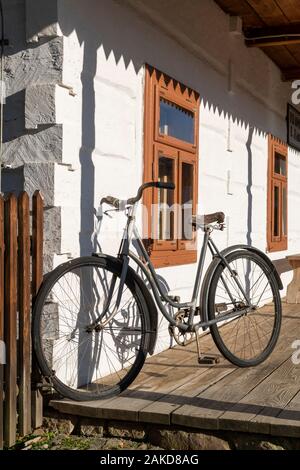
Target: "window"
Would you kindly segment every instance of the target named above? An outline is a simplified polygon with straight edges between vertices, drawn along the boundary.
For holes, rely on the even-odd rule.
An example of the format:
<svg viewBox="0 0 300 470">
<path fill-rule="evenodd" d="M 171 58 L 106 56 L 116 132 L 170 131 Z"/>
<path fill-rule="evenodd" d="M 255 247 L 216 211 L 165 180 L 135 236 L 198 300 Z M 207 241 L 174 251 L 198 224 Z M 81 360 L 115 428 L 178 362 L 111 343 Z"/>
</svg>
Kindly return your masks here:
<svg viewBox="0 0 300 470">
<path fill-rule="evenodd" d="M 269 158 L 268 181 L 268 218 L 267 222 L 268 226 L 267 234 L 268 242 L 268 251 L 279 251 L 287 249 L 287 178 L 288 174 L 287 167 L 287 146 L 271 136 L 269 138 Z"/>
<path fill-rule="evenodd" d="M 144 204 L 147 209 L 146 222 L 147 230 L 144 235 L 146 244 L 152 260 L 156 267 L 192 263 L 197 261 L 196 240 L 196 234 L 192 229 L 190 221 L 191 217 L 196 211 L 197 200 L 198 146 L 199 94 L 150 66 L 146 66 L 145 107 L 145 144 L 144 181 L 154 180 L 175 183 L 175 191 L 160 189 L 147 190 L 144 195 Z"/>
</svg>

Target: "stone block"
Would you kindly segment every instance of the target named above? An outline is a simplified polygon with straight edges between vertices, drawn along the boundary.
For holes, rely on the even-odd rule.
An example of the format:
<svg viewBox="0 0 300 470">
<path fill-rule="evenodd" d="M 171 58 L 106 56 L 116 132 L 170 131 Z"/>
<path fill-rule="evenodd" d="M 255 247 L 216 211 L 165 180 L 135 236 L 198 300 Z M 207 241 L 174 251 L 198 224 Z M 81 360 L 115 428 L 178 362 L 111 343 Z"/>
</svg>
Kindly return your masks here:
<svg viewBox="0 0 300 470">
<path fill-rule="evenodd" d="M 108 436 L 119 438 L 124 438 L 136 440 L 141 440 L 145 439 L 146 435 L 146 430 L 144 429 L 146 428 L 141 425 L 135 425 L 131 426 L 131 425 L 126 426 L 124 423 L 120 422 L 110 422 L 109 424 L 108 422 L 107 432 Z"/>
<path fill-rule="evenodd" d="M 60 416 L 54 417 L 44 417 L 43 422 L 43 428 L 45 431 L 59 433 L 67 434 L 68 435 L 72 433 L 75 428 L 77 421 L 77 417 L 75 416 L 71 416 L 66 418 L 58 417 Z"/>
<path fill-rule="evenodd" d="M 160 430 L 154 429 L 149 432 L 149 441 L 153 444 L 168 450 L 230 450 L 229 444 L 226 440 L 216 436 L 204 433 L 198 433 L 175 430 Z"/>
<path fill-rule="evenodd" d="M 36 131 L 32 131 L 28 134 L 24 133 L 20 135 L 15 136 L 12 134 L 11 138 L 4 143 L 2 160 L 4 164 L 16 167 L 25 163 L 54 162 L 60 162 L 62 158 L 62 125 L 56 125 L 54 126 L 48 127 L 42 126 Z"/>
<path fill-rule="evenodd" d="M 3 172 L 2 192 L 13 192 L 18 195 L 22 191 L 27 191 L 31 197 L 38 188 L 41 192 L 44 200 L 44 205 L 45 207 L 54 205 L 54 163 L 32 163 L 13 168 L 6 168 Z"/>
<path fill-rule="evenodd" d="M 56 124 L 55 97 L 55 84 L 47 84 L 43 85 L 30 86 L 26 89 L 25 96 L 25 125 L 26 129 L 37 129 L 39 125 L 52 124 Z"/>
<path fill-rule="evenodd" d="M 13 54 L 6 57 L 4 70 L 4 74 L 6 85 L 6 91 L 8 97 L 25 89 L 29 86 L 48 84 L 56 84 L 62 82 L 63 56 L 63 38 L 54 38 L 35 47 L 31 47 L 25 46 Z"/>
<path fill-rule="evenodd" d="M 61 245 L 61 207 L 45 207 L 44 214 L 44 245 L 45 253 L 59 253 Z"/>
<path fill-rule="evenodd" d="M 77 433 L 83 436 L 89 437 L 94 436 L 103 437 L 104 429 L 104 423 L 100 421 L 96 422 L 95 420 L 91 420 L 87 418 L 81 418 L 78 423 L 78 424 L 76 428 L 76 433 Z"/>
</svg>

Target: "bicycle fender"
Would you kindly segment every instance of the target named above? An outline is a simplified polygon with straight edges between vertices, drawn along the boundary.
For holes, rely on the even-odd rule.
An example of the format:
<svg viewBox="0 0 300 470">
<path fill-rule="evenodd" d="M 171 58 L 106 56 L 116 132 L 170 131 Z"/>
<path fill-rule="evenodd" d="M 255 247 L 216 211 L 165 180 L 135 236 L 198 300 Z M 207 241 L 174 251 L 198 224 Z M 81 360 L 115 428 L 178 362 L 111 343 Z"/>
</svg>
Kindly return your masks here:
<svg viewBox="0 0 300 470">
<path fill-rule="evenodd" d="M 247 245 L 234 245 L 232 246 L 227 248 L 221 251 L 221 255 L 225 256 L 230 253 L 237 250 L 241 249 L 253 252 L 255 253 L 263 259 L 270 268 L 271 271 L 274 275 L 278 285 L 279 290 L 283 290 L 283 285 L 279 274 L 276 268 L 272 262 L 266 254 L 257 248 Z"/>
<path fill-rule="evenodd" d="M 148 351 L 150 355 L 153 355 L 156 343 L 157 337 L 158 319 L 158 315 L 157 308 L 151 295 L 149 291 L 142 280 L 134 270 L 131 266 L 128 266 L 128 272 L 131 275 L 141 291 L 146 303 L 147 308 L 149 316 L 151 329 L 149 349 Z M 121 272 L 122 266 L 122 261 L 117 258 L 110 255 L 100 253 L 96 253 L 92 256 L 108 259 L 116 265 L 117 269 Z"/>
</svg>

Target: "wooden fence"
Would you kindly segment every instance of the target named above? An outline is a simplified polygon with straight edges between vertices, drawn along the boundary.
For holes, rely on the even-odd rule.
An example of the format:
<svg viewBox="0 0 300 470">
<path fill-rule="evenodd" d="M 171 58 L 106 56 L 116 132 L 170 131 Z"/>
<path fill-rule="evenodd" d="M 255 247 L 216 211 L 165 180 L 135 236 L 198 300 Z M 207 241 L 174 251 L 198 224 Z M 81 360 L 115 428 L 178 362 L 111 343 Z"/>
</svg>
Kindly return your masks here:
<svg viewBox="0 0 300 470">
<path fill-rule="evenodd" d="M 37 292 L 42 281 L 43 271 L 43 200 L 40 192 L 36 191 L 32 198 L 32 208 L 30 212 L 30 198 L 26 192 L 21 193 L 18 198 L 13 194 L 0 197 L 0 338 L 6 349 L 6 361 L 4 365 L 0 365 L 0 449 L 4 445 L 8 447 L 14 445 L 17 436 L 24 436 L 42 424 L 42 396 L 37 386 L 39 380 L 37 366 L 32 358 L 31 327 L 31 311 L 32 301 Z"/>
</svg>

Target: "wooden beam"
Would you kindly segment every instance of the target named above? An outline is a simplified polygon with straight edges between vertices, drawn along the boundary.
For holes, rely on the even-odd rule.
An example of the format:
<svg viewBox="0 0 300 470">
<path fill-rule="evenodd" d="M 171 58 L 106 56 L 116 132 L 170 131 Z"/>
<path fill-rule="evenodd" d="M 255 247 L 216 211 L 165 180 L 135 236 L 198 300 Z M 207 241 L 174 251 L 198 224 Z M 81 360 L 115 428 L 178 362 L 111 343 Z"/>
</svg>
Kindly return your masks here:
<svg viewBox="0 0 300 470">
<path fill-rule="evenodd" d="M 292 24 L 284 24 L 280 26 L 272 27 L 251 28 L 245 29 L 245 42 L 248 47 L 266 47 L 287 45 L 292 44 L 296 44 L 300 43 L 300 23 Z"/>
<path fill-rule="evenodd" d="M 17 421 L 17 200 L 15 195 L 10 194 L 5 201 L 5 272 L 4 313 L 5 311 L 4 325 L 6 348 L 5 385 L 4 418 L 4 438 L 6 446 L 10 447 L 14 445 L 16 441 Z"/>
<path fill-rule="evenodd" d="M 282 80 L 285 81 L 291 81 L 300 79 L 300 67 L 295 67 L 291 68 L 285 69 L 282 71 Z"/>
<path fill-rule="evenodd" d="M 251 40 L 245 39 L 245 43 L 247 47 L 256 47 L 263 48 L 277 46 L 283 46 L 295 44 L 300 44 L 300 36 L 296 38 L 294 37 L 285 36 L 283 37 L 276 37 L 265 39 L 255 39 Z"/>
</svg>

